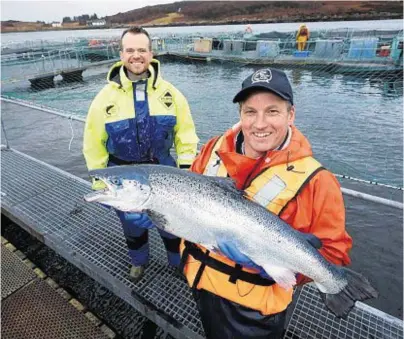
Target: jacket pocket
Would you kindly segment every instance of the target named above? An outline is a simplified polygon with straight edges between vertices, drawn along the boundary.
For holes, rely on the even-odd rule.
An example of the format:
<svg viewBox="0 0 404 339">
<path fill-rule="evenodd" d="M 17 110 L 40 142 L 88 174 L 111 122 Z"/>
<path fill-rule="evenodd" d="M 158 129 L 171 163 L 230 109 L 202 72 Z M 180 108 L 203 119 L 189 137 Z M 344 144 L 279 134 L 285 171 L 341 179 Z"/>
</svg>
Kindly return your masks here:
<svg viewBox="0 0 404 339">
<path fill-rule="evenodd" d="M 109 123 L 108 122 L 105 126 L 108 134 L 110 136 L 114 134 L 122 132 L 130 128 L 129 120 L 127 119 L 124 120 L 121 120 Z"/>
<path fill-rule="evenodd" d="M 136 130 L 133 125 L 133 119 L 126 119 L 122 120 L 113 122 L 105 124 L 106 131 L 108 135 L 107 145 L 107 149 L 109 153 L 119 157 L 124 160 L 131 159 L 136 156 L 138 156 L 138 147 L 136 146 L 137 142 Z"/>
<path fill-rule="evenodd" d="M 156 119 L 155 129 L 155 133 L 156 139 L 166 140 L 167 139 L 171 136 L 173 135 L 173 131 L 174 127 L 176 124 L 176 117 L 174 116 L 157 116 Z"/>
</svg>

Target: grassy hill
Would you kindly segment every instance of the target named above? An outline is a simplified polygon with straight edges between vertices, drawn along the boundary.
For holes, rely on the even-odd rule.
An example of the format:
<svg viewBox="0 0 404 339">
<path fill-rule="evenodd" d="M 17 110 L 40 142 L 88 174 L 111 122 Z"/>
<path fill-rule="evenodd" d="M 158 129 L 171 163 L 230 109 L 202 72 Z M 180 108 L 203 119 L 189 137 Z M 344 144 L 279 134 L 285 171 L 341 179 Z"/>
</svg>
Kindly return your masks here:
<svg viewBox="0 0 404 339">
<path fill-rule="evenodd" d="M 266 23 L 289 22 L 331 21 L 354 20 L 399 19 L 403 18 L 403 1 L 277 1 L 181 1 L 169 4 L 149 6 L 105 17 L 108 27 L 117 27 L 133 25 L 154 26 L 208 25 L 223 24 Z M 85 29 L 94 27 L 80 26 L 78 22 L 72 22 L 56 28 L 42 22 L 21 22 L 9 20 L 1 22 L 1 29 L 3 33 L 7 32 L 49 30 L 74 29 Z"/>
<path fill-rule="evenodd" d="M 403 1 L 373 1 L 369 2 L 359 1 L 326 1 L 322 2 L 316 1 L 182 1 L 170 4 L 150 6 L 106 17 L 107 22 L 114 24 L 140 24 L 145 26 L 152 25 L 180 25 L 213 24 L 240 23 L 311 21 L 334 20 L 344 20 L 402 18 L 403 14 Z"/>
</svg>

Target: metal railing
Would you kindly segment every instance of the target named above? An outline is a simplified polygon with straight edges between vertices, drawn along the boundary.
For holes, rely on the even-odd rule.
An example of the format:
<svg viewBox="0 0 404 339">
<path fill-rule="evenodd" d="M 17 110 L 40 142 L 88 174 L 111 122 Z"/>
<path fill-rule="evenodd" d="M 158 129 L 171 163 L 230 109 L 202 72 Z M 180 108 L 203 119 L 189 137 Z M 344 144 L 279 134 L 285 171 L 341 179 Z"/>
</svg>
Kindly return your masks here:
<svg viewBox="0 0 404 339">
<path fill-rule="evenodd" d="M 342 187 L 341 190 L 343 194 L 364 200 L 380 204 L 399 209 L 403 210 L 404 208 L 403 203 L 396 201 L 384 198 Z M 84 123 L 85 119 L 50 109 L 44 107 L 38 106 L 34 104 L 16 100 L 1 98 L 2 101 L 18 104 L 23 106 L 40 110 L 47 113 L 55 114 L 59 116 L 73 120 L 79 121 Z M 403 190 L 403 187 L 396 187 L 388 185 L 383 185 L 398 190 Z M 356 181 L 365 181 L 360 179 L 354 178 L 345 178 Z M 9 148 L 9 144 L 5 133 L 3 134 L 6 138 L 7 148 Z M 2 127 L 4 132 L 5 132 L 4 127 L 2 121 Z M 342 177 L 341 175 L 338 176 Z"/>
<path fill-rule="evenodd" d="M 192 36 L 169 37 L 152 39 L 153 50 L 158 53 L 178 54 L 187 57 L 205 56 L 211 58 L 241 60 L 247 63 L 252 62 L 260 62 L 305 63 L 305 67 L 329 70 L 331 62 L 337 63 L 333 66 L 343 69 L 344 65 L 349 67 L 349 71 L 354 74 L 361 74 L 379 69 L 383 70 L 402 69 L 403 49 L 403 31 L 385 33 L 374 31 L 364 32 L 351 30 L 325 31 L 312 32 L 310 38 L 305 45 L 303 50 L 298 50 L 294 33 L 277 34 L 262 34 L 246 38 L 241 35 L 220 35 L 210 38 L 204 38 Z M 38 75 L 55 67 L 66 70 L 83 66 L 83 64 L 115 59 L 119 57 L 119 42 L 116 37 L 105 39 L 77 39 L 62 41 L 34 41 L 23 43 L 9 43 L 2 47 L 2 69 L 7 73 L 7 67 L 18 67 L 24 65 L 17 74 L 13 73 L 13 79 L 26 79 L 26 73 L 30 69 L 36 69 Z M 2 82 L 11 80 L 3 77 Z"/>
</svg>

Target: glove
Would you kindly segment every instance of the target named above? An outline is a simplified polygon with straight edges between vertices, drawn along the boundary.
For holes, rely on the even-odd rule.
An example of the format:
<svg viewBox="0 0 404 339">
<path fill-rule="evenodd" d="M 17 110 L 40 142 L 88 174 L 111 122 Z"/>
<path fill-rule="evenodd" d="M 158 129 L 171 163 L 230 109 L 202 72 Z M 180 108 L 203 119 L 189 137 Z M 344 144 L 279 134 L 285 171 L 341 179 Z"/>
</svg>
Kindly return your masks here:
<svg viewBox="0 0 404 339">
<path fill-rule="evenodd" d="M 124 212 L 122 217 L 120 216 L 122 222 L 127 222 L 132 223 L 137 227 L 146 229 L 150 229 L 154 227 L 154 225 L 151 220 L 146 213 L 130 213 Z"/>
<path fill-rule="evenodd" d="M 220 250 L 225 256 L 239 264 L 248 268 L 252 268 L 258 270 L 260 275 L 264 278 L 268 279 L 272 279 L 266 272 L 262 267 L 256 264 L 248 257 L 239 251 L 235 245 L 230 241 L 226 241 L 222 239 L 217 239 L 218 245 Z M 309 233 L 302 233 L 307 242 L 314 248 L 319 249 L 322 247 L 322 243 L 320 239 L 314 235 Z"/>
<path fill-rule="evenodd" d="M 260 275 L 264 278 L 268 279 L 272 279 L 265 271 L 262 267 L 256 264 L 248 257 L 239 251 L 235 245 L 230 241 L 224 241 L 220 239 L 217 239 L 218 245 L 220 250 L 225 256 L 239 264 L 243 266 L 248 268 L 252 268 L 258 270 Z"/>
</svg>

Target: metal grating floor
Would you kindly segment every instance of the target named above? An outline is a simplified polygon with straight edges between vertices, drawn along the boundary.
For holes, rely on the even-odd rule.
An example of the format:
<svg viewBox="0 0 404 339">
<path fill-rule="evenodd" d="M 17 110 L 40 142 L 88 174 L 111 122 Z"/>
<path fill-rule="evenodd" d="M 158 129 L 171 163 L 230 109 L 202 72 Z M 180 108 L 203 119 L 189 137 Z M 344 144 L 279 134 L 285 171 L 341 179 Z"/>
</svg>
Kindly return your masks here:
<svg viewBox="0 0 404 339">
<path fill-rule="evenodd" d="M 162 311 L 160 315 L 159 305 L 166 304 L 167 295 L 162 296 L 157 293 L 150 293 L 146 287 L 164 276 L 166 281 L 179 278 L 173 276 L 173 271 L 168 267 L 166 254 L 161 238 L 155 229 L 149 231 L 150 255 L 149 265 L 142 280 L 135 284 L 128 280 L 128 271 L 129 261 L 126 244 L 119 219 L 113 210 L 98 205 L 85 203 L 82 197 L 92 190 L 89 183 L 53 168 L 15 151 L 2 149 L 2 191 L 6 195 L 1 208 L 23 222 L 25 226 L 33 229 L 42 236 L 44 242 L 95 279 L 109 288 L 136 308 L 135 300 L 143 302 L 157 314 L 159 324 L 170 323 L 186 332 L 189 337 L 200 338 L 201 326 L 193 300 L 185 283 L 181 281 L 183 287 L 172 291 L 180 294 L 170 296 L 170 301 L 182 299 L 185 307 L 176 310 L 176 317 L 169 318 L 173 313 Z M 193 319 L 194 323 L 188 321 L 189 329 L 185 328 L 180 320 Z M 30 187 L 26 191 L 18 188 Z M 37 177 L 40 184 L 36 186 Z M 160 288 L 165 291 L 164 286 Z"/>
<path fill-rule="evenodd" d="M 202 338 L 204 335 L 198 313 L 189 288 L 183 280 L 174 274 L 168 266 L 163 244 L 157 230 L 151 230 L 149 238 L 151 259 L 144 278 L 135 285 L 126 278 L 129 262 L 126 245 L 119 220 L 114 211 L 97 205 L 83 203 L 83 195 L 91 191 L 89 183 L 16 151 L 10 150 L 1 150 L 2 166 L 2 211 L 13 216 L 23 224 L 43 236 L 43 241 L 90 276 L 112 290 L 116 294 L 150 317 L 176 337 Z M 287 339 L 320 338 L 402 338 L 402 322 L 379 311 L 360 303 L 351 313 L 347 320 L 338 320 L 325 309 L 314 287 L 309 286 L 303 288 L 293 313 L 285 335 Z M 139 300 L 146 308 L 139 307 Z"/>
<path fill-rule="evenodd" d="M 403 339 L 403 325 L 402 321 L 370 307 L 364 304 L 360 304 L 351 311 L 346 320 L 337 318 L 327 310 L 318 292 L 317 288 L 310 284 L 306 284 L 303 288 L 298 298 L 297 303 L 290 320 L 284 338 L 291 339 L 344 339 Z"/>
<path fill-rule="evenodd" d="M 191 294 L 191 290 L 188 286 L 184 278 L 176 276 L 170 268 L 166 268 L 165 270 L 160 271 L 154 279 L 147 285 L 143 292 L 144 296 L 149 300 L 154 300 L 156 306 L 160 312 L 169 316 L 202 336 L 204 336 L 204 333 L 195 302 Z"/>
<path fill-rule="evenodd" d="M 15 152 L 3 150 L 1 152 L 2 167 L 1 172 L 2 180 L 1 184 L 2 198 L 2 204 L 9 206 L 12 206 L 38 194 L 46 191 L 53 187 L 57 186 L 61 182 L 66 180 L 66 177 L 48 167 L 45 167 L 39 163 L 29 161 L 25 158 L 20 156 L 16 156 Z M 31 177 L 37 173 L 40 173 L 40 176 L 35 176 L 35 181 Z"/>
<path fill-rule="evenodd" d="M 7 297 L 19 289 L 32 280 L 36 278 L 36 274 L 26 265 L 21 261 L 17 255 L 10 251 L 3 245 L 1 245 L 1 298 L 3 299 Z"/>
<path fill-rule="evenodd" d="M 149 231 L 149 242 L 151 251 L 151 255 L 148 268 L 145 272 L 145 276 L 135 285 L 127 279 L 128 275 L 129 258 L 127 254 L 127 248 L 119 220 L 114 211 L 110 211 L 109 213 L 98 218 L 97 223 L 89 227 L 79 230 L 66 241 L 66 246 L 69 246 L 74 252 L 79 254 L 90 263 L 100 268 L 131 289 L 139 292 L 156 274 L 167 263 L 163 261 L 165 255 L 163 249 L 163 244 L 156 230 Z"/>
<path fill-rule="evenodd" d="M 4 338 L 13 339 L 39 338 L 46 339 L 74 339 L 79 338 L 98 339 L 105 339 L 109 338 L 101 330 L 93 325 L 86 317 L 65 300 L 45 282 L 36 278 L 35 280 L 2 301 L 1 316 L 1 333 Z"/>
</svg>

